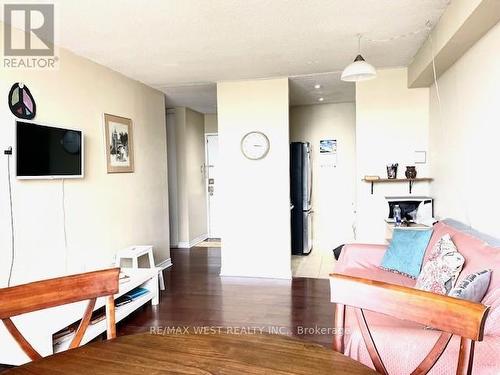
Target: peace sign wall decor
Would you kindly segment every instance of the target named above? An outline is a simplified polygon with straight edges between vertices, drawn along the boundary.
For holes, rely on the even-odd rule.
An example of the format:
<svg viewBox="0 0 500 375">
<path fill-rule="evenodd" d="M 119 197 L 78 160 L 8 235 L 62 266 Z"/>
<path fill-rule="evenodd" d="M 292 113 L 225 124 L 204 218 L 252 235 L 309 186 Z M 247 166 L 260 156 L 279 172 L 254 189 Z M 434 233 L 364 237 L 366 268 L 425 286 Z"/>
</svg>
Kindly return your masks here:
<svg viewBox="0 0 500 375">
<path fill-rule="evenodd" d="M 34 99 L 30 91 L 27 86 L 22 83 L 15 83 L 11 88 L 8 97 L 9 107 L 12 113 L 17 117 L 23 119 L 30 120 L 34 118 L 36 114 L 36 104 Z"/>
</svg>

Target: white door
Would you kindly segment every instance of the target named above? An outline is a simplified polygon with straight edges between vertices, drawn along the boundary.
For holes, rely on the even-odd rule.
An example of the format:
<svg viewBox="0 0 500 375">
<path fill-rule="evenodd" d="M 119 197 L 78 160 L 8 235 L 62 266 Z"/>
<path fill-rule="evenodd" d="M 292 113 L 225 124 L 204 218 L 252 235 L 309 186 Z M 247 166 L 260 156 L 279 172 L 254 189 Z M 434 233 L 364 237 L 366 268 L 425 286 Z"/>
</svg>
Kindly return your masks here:
<svg viewBox="0 0 500 375">
<path fill-rule="evenodd" d="M 208 208 L 208 222 L 209 238 L 220 238 L 219 227 L 219 206 L 218 181 L 217 173 L 218 151 L 218 135 L 206 135 L 206 168 L 207 186 Z"/>
</svg>

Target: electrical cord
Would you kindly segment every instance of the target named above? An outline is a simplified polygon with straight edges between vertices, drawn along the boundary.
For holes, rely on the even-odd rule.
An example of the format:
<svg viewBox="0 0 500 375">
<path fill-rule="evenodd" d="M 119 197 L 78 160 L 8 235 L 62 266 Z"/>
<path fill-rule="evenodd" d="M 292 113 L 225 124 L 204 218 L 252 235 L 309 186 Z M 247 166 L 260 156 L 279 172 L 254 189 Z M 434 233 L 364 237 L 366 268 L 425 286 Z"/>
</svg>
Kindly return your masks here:
<svg viewBox="0 0 500 375">
<path fill-rule="evenodd" d="M 437 73 L 435 61 L 435 54 L 432 35 L 432 31 L 429 35 L 429 39 L 431 51 L 433 80 L 435 85 L 436 97 L 438 104 L 439 117 L 438 122 L 439 127 L 441 134 L 442 139 L 446 139 L 446 133 L 445 129 L 443 125 L 443 114 L 441 98 Z M 469 228 L 472 228 L 469 212 L 469 208 L 468 204 L 463 204 L 464 210 L 465 219 Z M 464 201 L 463 186 L 459 184 L 458 193 Z"/>
<path fill-rule="evenodd" d="M 10 287 L 15 260 L 15 249 L 14 220 L 13 209 L 12 188 L 11 177 L 10 158 L 11 154 L 6 153 L 7 157 L 7 161 L 8 183 L 9 198 L 10 212 L 11 236 L 11 260 L 8 279 L 7 287 Z"/>
<path fill-rule="evenodd" d="M 65 180 L 63 177 L 62 182 L 62 204 L 63 224 L 64 245 L 65 247 L 65 269 L 67 272 L 68 268 L 68 257 L 67 253 L 68 247 L 67 239 L 66 218 L 65 196 Z"/>
<path fill-rule="evenodd" d="M 441 100 L 439 88 L 439 84 L 438 83 L 436 70 L 435 59 L 434 47 L 433 44 L 432 33 L 430 33 L 429 36 L 432 58 L 432 65 L 434 82 L 436 89 L 436 95 L 438 102 L 440 114 L 441 117 Z"/>
<path fill-rule="evenodd" d="M 384 43 L 402 39 L 404 39 L 412 37 L 424 32 L 429 32 L 427 31 L 431 30 L 430 22 L 428 21 L 426 24 L 425 28 L 420 29 L 403 34 L 393 36 L 388 38 L 382 39 L 373 39 L 364 37 L 363 39 L 369 42 L 376 43 Z"/>
</svg>

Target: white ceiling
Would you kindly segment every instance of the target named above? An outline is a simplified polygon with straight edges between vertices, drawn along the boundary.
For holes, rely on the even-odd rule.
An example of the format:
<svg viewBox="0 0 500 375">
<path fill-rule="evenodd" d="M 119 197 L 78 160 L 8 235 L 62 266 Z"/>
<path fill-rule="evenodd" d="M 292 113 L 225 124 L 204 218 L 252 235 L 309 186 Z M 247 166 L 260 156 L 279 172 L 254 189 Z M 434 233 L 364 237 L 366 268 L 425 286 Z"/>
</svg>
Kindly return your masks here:
<svg viewBox="0 0 500 375">
<path fill-rule="evenodd" d="M 161 89 L 166 95 L 166 101 L 167 107 L 188 107 L 201 113 L 217 113 L 217 90 L 216 83 L 209 83 L 207 84 L 198 84 L 170 87 L 162 87 Z"/>
<path fill-rule="evenodd" d="M 360 33 L 369 39 L 385 39 L 423 29 L 427 20 L 435 25 L 450 0 L 255 0 L 106 0 L 55 0 L 61 28 L 60 44 L 76 53 L 152 86 L 169 91 L 166 87 L 189 86 L 190 90 L 174 89 L 185 99 L 187 90 L 196 94 L 202 83 L 211 83 L 223 80 L 305 75 L 328 72 L 338 72 L 355 57 L 357 50 L 356 34 Z M 362 45 L 363 56 L 376 67 L 407 66 L 427 35 L 423 33 L 382 43 L 366 42 Z M 298 89 L 303 83 L 298 77 L 294 90 L 305 100 L 308 96 Z M 344 94 L 331 92 L 324 95 L 343 98 Z M 175 94 L 169 94 L 172 101 L 178 100 Z M 202 103 L 203 108 L 212 104 Z"/>
<path fill-rule="evenodd" d="M 291 77 L 289 81 L 290 97 L 290 105 L 305 105 L 323 103 L 330 103 L 355 102 L 355 84 L 350 82 L 344 82 L 340 80 L 340 72 L 338 73 L 328 73 Z M 321 97 L 324 101 L 318 101 Z M 315 88 L 316 84 L 321 87 Z"/>
</svg>

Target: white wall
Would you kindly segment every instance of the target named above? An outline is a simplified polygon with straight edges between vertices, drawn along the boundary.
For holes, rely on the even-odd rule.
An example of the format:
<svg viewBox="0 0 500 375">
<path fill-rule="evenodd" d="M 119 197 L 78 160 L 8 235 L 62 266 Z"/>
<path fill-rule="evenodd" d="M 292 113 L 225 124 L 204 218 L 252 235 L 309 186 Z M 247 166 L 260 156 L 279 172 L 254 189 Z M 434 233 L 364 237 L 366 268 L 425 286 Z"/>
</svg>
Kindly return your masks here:
<svg viewBox="0 0 500 375">
<path fill-rule="evenodd" d="M 414 150 L 428 151 L 429 123 L 429 88 L 407 89 L 407 69 L 389 69 L 378 71 L 378 77 L 373 80 L 356 83 L 356 131 L 357 165 L 357 241 L 366 242 L 384 242 L 385 224 L 383 220 L 387 214 L 387 207 L 384 196 L 409 196 L 407 183 L 390 184 L 376 184 L 374 194 L 370 195 L 370 185 L 360 180 L 366 175 L 378 175 L 387 178 L 386 163 L 399 163 L 398 177 L 403 178 L 406 165 L 414 165 Z M 415 183 L 412 196 L 429 195 L 429 187 L 427 183 Z M 429 165 L 417 165 L 418 177 L 429 177 Z"/>
<path fill-rule="evenodd" d="M 151 244 L 155 246 L 157 263 L 169 258 L 169 234 L 164 94 L 60 48 L 60 69 L 55 71 L 0 70 L 0 148 L 1 152 L 0 173 L 0 286 L 6 284 L 10 259 L 10 224 L 7 188 L 7 162 L 2 151 L 9 146 L 14 146 L 14 118 L 7 106 L 7 95 L 12 84 L 21 80 L 29 87 L 37 103 L 36 121 L 57 125 L 82 129 L 85 137 L 85 179 L 66 181 L 66 214 L 68 247 L 66 251 L 63 238 L 62 184 L 60 180 L 29 181 L 13 179 L 13 189 L 16 247 L 16 259 L 12 283 L 20 283 L 67 273 L 79 272 L 110 265 L 115 252 L 126 246 L 137 244 Z M 135 173 L 107 174 L 103 125 L 103 112 L 131 118 L 134 124 Z M 0 23 L 0 40 L 3 40 L 3 24 Z"/>
<path fill-rule="evenodd" d="M 205 180 L 202 168 L 205 163 L 204 115 L 188 108 L 186 111 L 186 147 L 184 151 L 186 153 L 187 185 L 189 208 L 189 241 L 193 241 L 201 238 L 205 239 L 208 233 L 207 224 L 206 187 Z"/>
<path fill-rule="evenodd" d="M 253 81 L 223 82 L 217 84 L 218 119 L 220 162 L 221 229 L 222 245 L 222 265 L 221 274 L 227 276 L 249 276 L 279 278 L 291 278 L 289 167 L 288 79 L 284 78 Z M 242 137 L 250 131 L 260 131 L 266 134 L 270 141 L 270 152 L 264 159 L 256 161 L 246 159 L 241 153 L 240 144 Z"/>
<path fill-rule="evenodd" d="M 356 196 L 356 156 L 355 133 L 356 124 L 354 103 L 341 103 L 339 104 L 328 104 L 301 106 L 292 107 L 290 111 L 290 141 L 310 142 L 312 146 L 313 188 L 312 196 L 313 216 L 313 231 L 314 251 L 329 253 L 336 247 L 342 244 L 353 241 L 354 208 Z M 325 167 L 319 152 L 319 144 L 321 139 L 336 139 L 338 147 L 336 167 Z"/>
<path fill-rule="evenodd" d="M 439 78 L 438 83 L 442 105 L 441 110 L 438 104 L 435 85 L 432 86 L 430 112 L 430 141 L 432 168 L 432 173 L 435 178 L 431 191 L 436 200 L 436 213 L 442 217 L 452 217 L 493 236 L 500 237 L 500 226 L 498 220 L 500 209 L 500 201 L 498 197 L 498 188 L 500 184 L 499 164 L 500 116 L 500 56 L 497 49 L 500 44 L 500 24 L 497 24 L 444 74 Z"/>
</svg>

